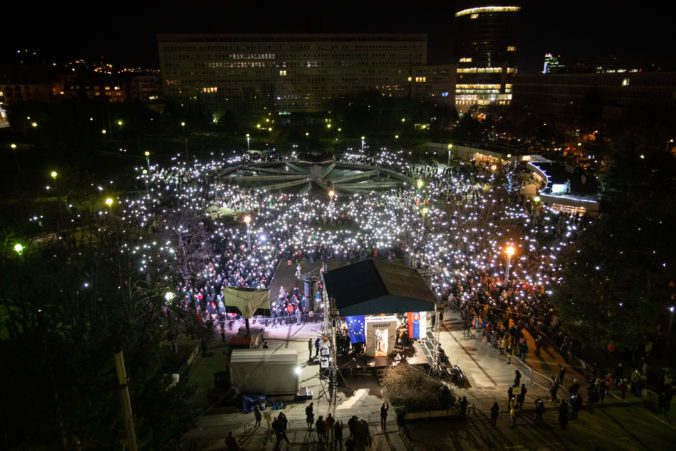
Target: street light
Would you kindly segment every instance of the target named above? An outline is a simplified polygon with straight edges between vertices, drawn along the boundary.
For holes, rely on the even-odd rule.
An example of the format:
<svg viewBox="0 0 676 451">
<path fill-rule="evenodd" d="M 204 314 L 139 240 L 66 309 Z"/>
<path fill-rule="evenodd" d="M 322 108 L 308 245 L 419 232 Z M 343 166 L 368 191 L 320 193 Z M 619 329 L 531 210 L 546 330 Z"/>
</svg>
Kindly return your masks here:
<svg viewBox="0 0 676 451">
<path fill-rule="evenodd" d="M 250 149 L 250 135 L 248 132 L 246 135 L 247 149 L 248 152 Z"/>
<path fill-rule="evenodd" d="M 417 188 L 420 189 L 422 188 L 424 184 L 423 180 L 419 179 L 418 181 L 417 179 Z"/>
<path fill-rule="evenodd" d="M 510 270 L 511 256 L 515 253 L 515 249 L 514 246 L 510 245 L 504 249 L 504 252 L 507 256 L 507 263 L 506 270 L 505 281 L 509 281 L 509 274 Z"/>
<path fill-rule="evenodd" d="M 309 150 L 309 132 L 305 132 L 306 140 L 306 152 L 310 151 Z"/>
<path fill-rule="evenodd" d="M 14 251 L 19 255 L 21 255 L 24 249 L 23 245 L 19 243 L 16 243 L 14 246 Z"/>
<path fill-rule="evenodd" d="M 109 197 L 105 199 L 105 204 L 108 206 L 106 207 L 111 207 L 113 204 L 114 200 L 110 197 Z"/>
<path fill-rule="evenodd" d="M 365 136 L 361 136 L 361 150 L 362 154 L 364 152 Z"/>
<path fill-rule="evenodd" d="M 244 218 L 244 222 L 246 223 L 247 227 L 247 242 L 249 250 L 251 248 L 250 233 L 250 227 L 251 217 L 250 215 L 246 215 Z"/>
<path fill-rule="evenodd" d="M 335 191 L 334 190 L 330 190 L 328 193 L 329 196 L 331 200 L 333 199 L 335 195 Z"/>
<path fill-rule="evenodd" d="M 51 171 L 50 176 L 55 180 L 57 178 L 58 174 L 56 171 Z"/>
<path fill-rule="evenodd" d="M 17 146 L 15 143 L 11 143 L 10 146 L 10 148 L 14 150 L 15 148 L 16 150 Z"/>
<path fill-rule="evenodd" d="M 164 294 L 165 301 L 170 302 L 175 296 L 174 292 L 168 291 Z"/>
<path fill-rule="evenodd" d="M 147 162 L 147 168 L 149 172 L 150 170 L 150 161 L 149 159 L 150 153 L 149 151 L 145 151 L 145 154 L 144 152 Z"/>
<path fill-rule="evenodd" d="M 449 166 L 450 168 L 451 154 L 452 149 L 453 145 L 452 144 L 448 144 L 448 159 L 447 166 Z"/>
</svg>

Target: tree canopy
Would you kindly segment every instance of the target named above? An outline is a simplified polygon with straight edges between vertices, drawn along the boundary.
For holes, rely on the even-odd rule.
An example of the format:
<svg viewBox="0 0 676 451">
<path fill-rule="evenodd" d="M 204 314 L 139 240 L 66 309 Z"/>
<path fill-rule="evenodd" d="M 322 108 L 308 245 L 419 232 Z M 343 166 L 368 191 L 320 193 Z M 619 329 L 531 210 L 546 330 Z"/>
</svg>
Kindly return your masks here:
<svg viewBox="0 0 676 451">
<path fill-rule="evenodd" d="M 563 284 L 554 295 L 561 313 L 562 325 L 567 332 L 584 343 L 597 348 L 605 348 L 612 343 L 619 349 L 633 349 L 643 342 L 648 334 L 665 332 L 659 328 L 668 315 L 668 307 L 674 305 L 676 273 L 676 246 L 673 236 L 676 225 L 676 157 L 660 146 L 652 145 L 634 136 L 628 136 L 615 143 L 607 160 L 602 179 L 602 212 L 587 229 L 583 231 L 568 252 Z"/>
</svg>

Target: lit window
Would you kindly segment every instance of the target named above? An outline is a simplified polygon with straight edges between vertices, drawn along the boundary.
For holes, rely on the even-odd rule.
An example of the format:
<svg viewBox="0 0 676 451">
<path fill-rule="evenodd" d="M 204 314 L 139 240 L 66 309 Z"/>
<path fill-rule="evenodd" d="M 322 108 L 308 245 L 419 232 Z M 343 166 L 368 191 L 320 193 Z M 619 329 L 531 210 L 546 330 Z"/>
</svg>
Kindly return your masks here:
<svg viewBox="0 0 676 451">
<path fill-rule="evenodd" d="M 280 76 L 287 76 L 287 71 L 285 70 L 280 70 L 279 73 Z"/>
<path fill-rule="evenodd" d="M 473 15 L 472 13 L 470 17 L 473 21 L 473 19 L 477 19 L 479 16 L 479 14 L 477 13 L 473 13 Z"/>
<path fill-rule="evenodd" d="M 459 62 L 464 63 L 470 63 L 472 62 L 472 58 L 470 57 L 464 57 L 459 59 Z"/>
<path fill-rule="evenodd" d="M 620 85 L 625 86 L 629 86 L 630 84 L 630 79 L 628 78 L 623 78 L 622 80 L 622 84 Z"/>
<path fill-rule="evenodd" d="M 514 46 L 507 46 L 507 51 L 510 52 L 514 52 L 516 51 L 516 47 Z"/>
</svg>

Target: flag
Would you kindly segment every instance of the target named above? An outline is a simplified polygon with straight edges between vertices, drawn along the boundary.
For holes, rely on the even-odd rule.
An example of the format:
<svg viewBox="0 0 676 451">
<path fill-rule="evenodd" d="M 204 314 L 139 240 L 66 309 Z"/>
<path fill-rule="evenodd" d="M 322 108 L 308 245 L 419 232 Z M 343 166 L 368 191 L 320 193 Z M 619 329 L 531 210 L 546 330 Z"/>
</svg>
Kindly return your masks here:
<svg viewBox="0 0 676 451">
<path fill-rule="evenodd" d="M 350 340 L 351 344 L 365 342 L 365 318 L 364 314 L 359 316 L 347 316 L 346 318 Z"/>
<path fill-rule="evenodd" d="M 427 332 L 426 329 L 426 312 L 407 312 L 409 338 L 414 338 L 416 339 L 425 337 Z"/>
</svg>

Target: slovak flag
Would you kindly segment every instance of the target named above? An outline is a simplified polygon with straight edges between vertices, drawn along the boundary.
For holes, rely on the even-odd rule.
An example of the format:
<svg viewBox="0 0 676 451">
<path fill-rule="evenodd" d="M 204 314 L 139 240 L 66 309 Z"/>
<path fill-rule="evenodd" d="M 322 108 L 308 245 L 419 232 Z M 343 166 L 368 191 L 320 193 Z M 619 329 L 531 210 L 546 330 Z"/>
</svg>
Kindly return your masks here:
<svg viewBox="0 0 676 451">
<path fill-rule="evenodd" d="M 407 312 L 409 338 L 416 338 L 414 339 L 424 338 L 426 335 L 426 317 L 425 312 Z"/>
</svg>

